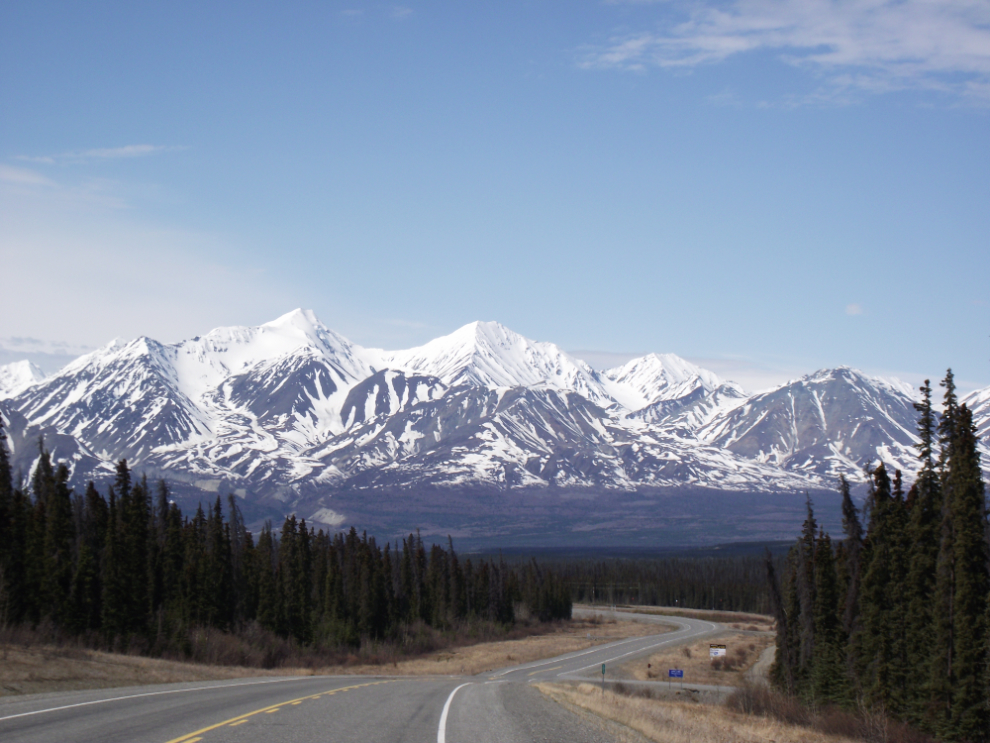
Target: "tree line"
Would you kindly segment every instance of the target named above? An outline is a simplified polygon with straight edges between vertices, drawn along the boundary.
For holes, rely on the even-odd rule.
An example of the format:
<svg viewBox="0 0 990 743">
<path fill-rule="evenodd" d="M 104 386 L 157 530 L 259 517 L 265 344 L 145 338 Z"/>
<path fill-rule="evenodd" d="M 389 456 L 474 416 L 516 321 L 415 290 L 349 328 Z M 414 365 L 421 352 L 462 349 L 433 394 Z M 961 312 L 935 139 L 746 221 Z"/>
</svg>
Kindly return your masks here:
<svg viewBox="0 0 990 743">
<path fill-rule="evenodd" d="M 543 560 L 544 566 L 558 574 L 568 586 L 574 601 L 581 603 L 631 604 L 653 606 L 675 606 L 697 609 L 711 609 L 768 614 L 770 609 L 763 559 L 758 556 L 732 557 L 683 557 L 591 560 L 585 559 Z M 782 558 L 772 558 L 782 564 Z"/>
<path fill-rule="evenodd" d="M 256 537 L 247 530 L 234 496 L 228 496 L 226 510 L 220 497 L 206 510 L 202 505 L 189 517 L 171 500 L 164 480 L 150 487 L 145 478 L 134 480 L 125 460 L 118 462 L 115 479 L 104 496 L 91 481 L 80 496 L 69 485 L 69 469 L 63 462 L 55 465 L 43 445 L 28 488 L 13 487 L 5 433 L 0 418 L 0 626 L 37 626 L 43 622 L 63 633 L 90 638 L 110 647 L 128 647 L 138 637 L 151 654 L 183 646 L 193 629 L 209 628 L 233 633 L 255 626 L 308 648 L 357 647 L 363 642 L 394 640 L 418 625 L 444 631 L 470 621 L 505 627 L 515 622 L 517 605 L 542 622 L 571 617 L 571 601 L 566 585 L 534 561 L 510 568 L 502 559 L 461 560 L 449 539 L 446 547 L 425 544 L 418 534 L 382 546 L 367 534 L 319 532 L 291 514 L 277 531 L 268 523 Z"/>
<path fill-rule="evenodd" d="M 976 432 L 970 409 L 958 402 L 951 369 L 940 385 L 945 389 L 941 417 L 933 411 L 931 386 L 926 379 L 917 407 L 920 471 L 906 495 L 899 470 L 891 477 L 882 463 L 870 472 L 870 488 L 863 512 L 864 524 L 851 498 L 847 481 L 841 479 L 844 539 L 835 541 L 817 525 L 810 500 L 802 533 L 789 554 L 782 582 L 768 558 L 767 565 L 772 602 L 777 618 L 777 657 L 773 672 L 775 683 L 813 705 L 872 706 L 945 740 L 990 741 L 990 528 Z"/>
</svg>

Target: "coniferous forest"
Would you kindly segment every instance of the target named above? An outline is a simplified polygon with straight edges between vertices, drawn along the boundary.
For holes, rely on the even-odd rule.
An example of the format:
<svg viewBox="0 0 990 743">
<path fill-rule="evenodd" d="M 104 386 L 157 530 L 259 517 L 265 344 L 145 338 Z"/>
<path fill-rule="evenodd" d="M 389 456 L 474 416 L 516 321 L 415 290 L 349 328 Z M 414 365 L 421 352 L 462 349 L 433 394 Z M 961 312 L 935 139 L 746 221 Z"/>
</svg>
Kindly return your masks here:
<svg viewBox="0 0 990 743">
<path fill-rule="evenodd" d="M 758 555 L 741 555 L 736 557 L 646 557 L 602 560 L 582 559 L 544 559 L 540 565 L 561 577 L 569 588 L 572 599 L 578 603 L 676 607 L 766 614 L 770 613 L 764 560 Z M 772 558 L 778 568 L 784 564 L 783 556 Z"/>
<path fill-rule="evenodd" d="M 920 472 L 906 494 L 900 472 L 888 473 L 882 463 L 870 472 L 870 490 L 861 514 L 855 506 L 844 478 L 841 482 L 844 539 L 834 541 L 817 526 L 810 500 L 801 536 L 789 553 L 784 575 L 778 578 L 772 560 L 767 560 L 771 597 L 777 620 L 777 658 L 773 673 L 775 684 L 815 706 L 831 705 L 877 709 L 945 740 L 990 741 L 990 532 L 985 491 L 971 412 L 958 402 L 951 370 L 943 380 L 944 398 L 940 417 L 932 408 L 932 389 L 926 380 L 917 408 Z"/>
<path fill-rule="evenodd" d="M 69 471 L 64 464 L 54 465 L 43 447 L 27 493 L 13 487 L 5 436 L 0 420 L 0 627 L 45 627 L 48 636 L 77 637 L 90 645 L 189 658 L 194 637 L 212 629 L 240 637 L 276 637 L 300 650 L 345 649 L 382 641 L 406 650 L 422 640 L 425 628 L 496 636 L 514 623 L 517 606 L 539 622 L 571 617 L 571 600 L 566 586 L 534 562 L 510 568 L 501 560 L 461 560 L 452 546 L 425 545 L 417 534 L 397 544 L 379 545 L 374 538 L 356 532 L 327 534 L 290 515 L 277 532 L 268 524 L 256 538 L 247 531 L 233 495 L 189 516 L 170 500 L 166 483 L 134 482 L 125 460 L 117 464 L 115 481 L 104 497 L 91 483 L 80 496 L 68 488 Z M 268 656 L 260 664 L 270 666 L 279 660 Z"/>
</svg>

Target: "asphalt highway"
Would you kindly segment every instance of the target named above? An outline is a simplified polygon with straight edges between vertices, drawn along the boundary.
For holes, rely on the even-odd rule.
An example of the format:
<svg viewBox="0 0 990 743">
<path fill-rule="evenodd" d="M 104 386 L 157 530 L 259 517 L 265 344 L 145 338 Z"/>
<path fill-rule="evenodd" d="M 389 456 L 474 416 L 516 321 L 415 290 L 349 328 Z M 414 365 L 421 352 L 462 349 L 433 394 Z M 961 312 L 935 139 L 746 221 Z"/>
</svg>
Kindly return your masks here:
<svg viewBox="0 0 990 743">
<path fill-rule="evenodd" d="M 12 697 L 0 700 L 0 740 L 4 743 L 247 743 L 334 741 L 442 743 L 529 743 L 535 741 L 572 741 L 576 743 L 603 743 L 617 740 L 614 729 L 570 712 L 546 698 L 529 685 L 536 681 L 600 681 L 602 664 L 617 665 L 665 647 L 689 642 L 723 631 L 719 624 L 682 618 L 635 615 L 639 621 L 675 624 L 679 629 L 662 634 L 622 640 L 546 660 L 520 665 L 473 677 L 359 677 L 355 676 L 263 678 Z"/>
</svg>

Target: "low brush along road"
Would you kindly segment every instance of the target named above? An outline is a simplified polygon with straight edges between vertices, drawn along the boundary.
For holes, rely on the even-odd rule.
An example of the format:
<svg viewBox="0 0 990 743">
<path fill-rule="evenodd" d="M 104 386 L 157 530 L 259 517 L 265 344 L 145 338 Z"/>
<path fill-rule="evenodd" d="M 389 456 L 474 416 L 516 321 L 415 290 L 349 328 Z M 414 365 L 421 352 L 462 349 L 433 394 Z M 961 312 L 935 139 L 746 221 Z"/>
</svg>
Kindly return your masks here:
<svg viewBox="0 0 990 743">
<path fill-rule="evenodd" d="M 25 696 L 0 700 L 0 741 L 7 743 L 201 743 L 252 743 L 332 741 L 443 743 L 500 743 L 542 741 L 598 742 L 615 740 L 610 728 L 572 713 L 544 697 L 529 685 L 536 681 L 599 681 L 603 662 L 607 666 L 646 656 L 660 648 L 690 642 L 723 631 L 720 624 L 693 619 L 622 613 L 624 618 L 679 626 L 676 631 L 618 641 L 544 660 L 470 677 L 360 677 L 356 676 L 264 678 Z"/>
</svg>

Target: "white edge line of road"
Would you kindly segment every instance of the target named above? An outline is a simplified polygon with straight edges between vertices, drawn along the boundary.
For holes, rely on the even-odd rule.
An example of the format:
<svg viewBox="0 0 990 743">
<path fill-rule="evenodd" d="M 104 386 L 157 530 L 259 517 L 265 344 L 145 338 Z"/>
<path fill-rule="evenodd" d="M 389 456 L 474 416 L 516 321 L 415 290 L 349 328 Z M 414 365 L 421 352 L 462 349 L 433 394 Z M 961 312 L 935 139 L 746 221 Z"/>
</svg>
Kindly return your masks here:
<svg viewBox="0 0 990 743">
<path fill-rule="evenodd" d="M 0 717 L 0 722 L 17 718 L 81 707 L 86 706 L 151 696 L 181 693 L 242 686 L 249 686 L 261 684 L 278 683 L 302 680 L 311 680 L 315 677 L 308 676 L 237 683 L 169 690 L 128 695 L 103 699 L 20 713 L 3 717 Z"/>
<path fill-rule="evenodd" d="M 446 739 L 445 728 L 450 707 L 455 694 L 462 688 L 472 684 L 469 682 L 460 685 L 451 692 L 444 705 L 440 719 L 438 728 L 437 743 L 446 743 Z"/>
<path fill-rule="evenodd" d="M 646 646 L 612 658 L 608 662 L 613 662 L 622 658 L 658 647 L 669 643 L 674 640 L 682 640 L 701 635 L 706 634 L 709 630 L 679 637 L 670 637 L 653 645 Z M 560 677 L 566 678 L 599 665 L 596 663 L 573 671 L 569 671 L 558 675 Z M 714 624 L 707 622 L 712 630 L 718 630 L 718 627 Z"/>
<path fill-rule="evenodd" d="M 636 637 L 628 639 L 593 647 L 583 651 L 567 654 L 545 661 L 513 667 L 496 674 L 496 678 L 506 675 L 506 674 L 535 668 L 557 662 L 571 660 L 588 654 L 611 649 L 630 643 L 641 641 L 643 637 Z M 686 624 L 680 624 L 680 629 L 671 634 L 675 635 L 684 630 L 690 629 L 690 625 Z M 679 637 L 678 638 L 670 637 L 668 641 L 674 639 L 684 639 Z"/>
</svg>

